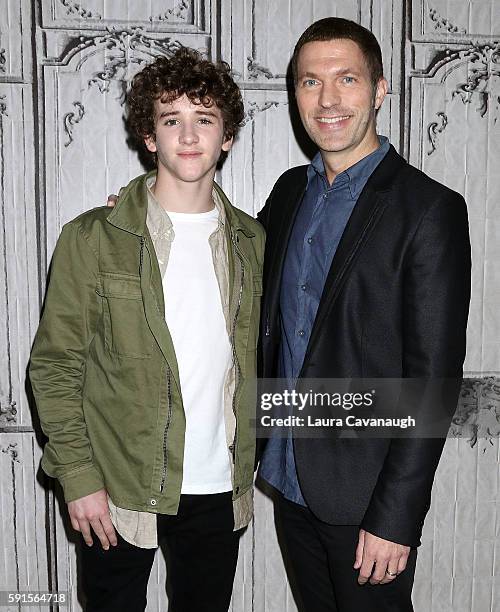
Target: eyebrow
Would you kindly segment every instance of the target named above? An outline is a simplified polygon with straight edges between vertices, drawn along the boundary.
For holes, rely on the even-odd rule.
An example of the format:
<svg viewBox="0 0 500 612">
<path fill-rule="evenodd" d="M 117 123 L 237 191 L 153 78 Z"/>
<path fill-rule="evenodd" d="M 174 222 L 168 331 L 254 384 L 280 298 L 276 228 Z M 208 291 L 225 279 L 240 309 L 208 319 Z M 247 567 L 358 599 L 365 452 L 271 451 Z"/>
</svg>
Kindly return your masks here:
<svg viewBox="0 0 500 612">
<path fill-rule="evenodd" d="M 197 115 L 210 116 L 218 119 L 218 115 L 212 111 L 208 110 L 209 109 L 203 110 L 200 109 L 195 111 L 196 116 Z M 162 118 L 173 116 L 176 116 L 180 114 L 180 111 L 162 111 L 159 116 L 160 120 Z"/>
<path fill-rule="evenodd" d="M 344 68 L 333 71 L 333 74 L 337 76 L 342 76 L 348 74 L 357 76 L 361 76 L 359 72 L 350 68 Z M 308 78 L 321 78 L 321 76 L 313 72 L 308 71 L 299 75 L 299 79 Z"/>
</svg>

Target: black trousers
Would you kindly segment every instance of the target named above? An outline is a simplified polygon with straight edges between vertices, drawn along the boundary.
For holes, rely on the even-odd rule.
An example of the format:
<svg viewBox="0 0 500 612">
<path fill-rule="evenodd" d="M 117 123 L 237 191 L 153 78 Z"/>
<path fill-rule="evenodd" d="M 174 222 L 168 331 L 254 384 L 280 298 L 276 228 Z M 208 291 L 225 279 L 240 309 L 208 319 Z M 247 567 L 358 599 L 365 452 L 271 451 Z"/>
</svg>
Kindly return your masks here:
<svg viewBox="0 0 500 612">
<path fill-rule="evenodd" d="M 358 540 L 359 526 L 343 526 L 329 525 L 317 519 L 309 509 L 289 501 L 280 495 L 276 505 L 280 539 L 285 548 L 285 553 L 290 565 L 291 579 L 300 612 L 413 612 L 411 597 L 416 561 L 416 549 L 411 550 L 406 569 L 393 582 L 382 585 L 359 585 L 357 581 L 359 570 L 354 570 L 355 553 Z"/>
<path fill-rule="evenodd" d="M 158 540 L 165 538 L 168 550 L 167 569 L 169 586 L 169 612 L 227 612 L 230 602 L 237 559 L 240 532 L 235 532 L 232 505 L 232 492 L 208 495 L 182 495 L 177 516 L 157 515 Z M 103 550 L 97 536 L 91 548 L 82 543 L 82 568 L 83 588 L 87 601 L 86 612 L 144 612 L 146 605 L 147 585 L 156 550 L 140 548 L 128 543 L 118 534 L 118 544 L 107 551 Z"/>
</svg>

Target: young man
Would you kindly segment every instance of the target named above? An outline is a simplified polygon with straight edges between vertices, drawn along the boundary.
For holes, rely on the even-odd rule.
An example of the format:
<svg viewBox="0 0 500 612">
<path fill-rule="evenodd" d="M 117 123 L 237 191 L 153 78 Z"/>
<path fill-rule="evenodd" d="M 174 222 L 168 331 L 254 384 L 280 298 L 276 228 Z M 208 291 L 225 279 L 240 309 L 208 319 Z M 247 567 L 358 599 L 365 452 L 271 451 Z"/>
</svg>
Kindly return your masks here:
<svg viewBox="0 0 500 612">
<path fill-rule="evenodd" d="M 308 378 L 461 378 L 465 349 L 465 337 L 470 291 L 470 252 L 466 206 L 462 197 L 406 163 L 376 130 L 376 114 L 387 92 L 380 48 L 372 33 L 352 21 L 331 17 L 314 23 L 300 36 L 292 60 L 297 104 L 305 129 L 320 150 L 310 165 L 287 170 L 278 180 L 259 218 L 267 231 L 262 318 L 262 377 L 279 377 L 298 382 Z M 308 612 L 410 612 L 416 552 L 429 503 L 432 483 L 444 442 L 440 439 L 314 439 L 270 438 L 261 456 L 260 475 L 279 491 L 278 507 L 286 545 L 300 595 Z M 453 413 L 453 397 L 446 408 Z"/>
<path fill-rule="evenodd" d="M 134 77 L 128 99 L 128 122 L 157 160 L 157 171 L 138 177 L 122 190 L 116 208 L 99 208 L 81 215 L 63 228 L 54 255 L 44 312 L 33 348 L 30 375 L 43 429 L 48 437 L 42 460 L 43 470 L 61 482 L 72 526 L 83 534 L 82 571 L 88 611 L 137 611 L 145 609 L 147 583 L 159 538 L 166 538 L 170 554 L 169 575 L 172 612 L 226 611 L 229 605 L 237 558 L 239 532 L 251 520 L 254 442 L 249 419 L 255 407 L 255 365 L 265 232 L 255 220 L 232 206 L 214 180 L 217 161 L 230 148 L 244 115 L 241 95 L 225 64 L 214 65 L 192 50 L 183 48 L 170 58 L 159 58 Z"/>
</svg>

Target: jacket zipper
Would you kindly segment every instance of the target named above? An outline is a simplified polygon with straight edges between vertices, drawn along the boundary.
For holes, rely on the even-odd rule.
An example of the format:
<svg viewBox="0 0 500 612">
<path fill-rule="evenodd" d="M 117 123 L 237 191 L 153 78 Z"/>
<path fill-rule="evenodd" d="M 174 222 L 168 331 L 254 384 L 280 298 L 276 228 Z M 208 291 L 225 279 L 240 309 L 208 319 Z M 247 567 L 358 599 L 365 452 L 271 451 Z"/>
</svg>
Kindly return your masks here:
<svg viewBox="0 0 500 612">
<path fill-rule="evenodd" d="M 166 481 L 168 464 L 167 445 L 168 431 L 170 426 L 172 415 L 171 388 L 171 376 L 170 367 L 167 366 L 167 400 L 168 410 L 167 419 L 164 430 L 163 435 L 163 462 L 162 477 L 160 485 L 160 491 L 163 492 L 165 481 Z"/>
<path fill-rule="evenodd" d="M 168 462 L 167 445 L 168 432 L 172 417 L 171 387 L 171 373 L 170 368 L 167 364 L 167 406 L 168 408 L 167 419 L 163 433 L 163 443 L 162 447 L 163 453 L 163 459 L 162 476 L 160 484 L 160 491 L 163 492 L 164 487 L 167 475 Z M 141 246 L 140 251 L 139 275 L 142 275 L 143 261 L 145 242 L 144 236 L 141 236 L 140 242 Z"/>
<path fill-rule="evenodd" d="M 233 360 L 235 364 L 236 370 L 235 387 L 232 400 L 232 408 L 235 419 L 235 431 L 233 441 L 230 447 L 233 459 L 233 464 L 235 464 L 237 445 L 238 419 L 236 413 L 236 396 L 238 389 L 241 372 L 236 350 L 235 341 L 236 322 L 238 317 L 241 305 L 244 279 L 244 267 L 243 260 L 237 248 L 237 237 L 233 236 L 232 240 L 234 248 L 234 251 L 240 263 L 241 276 L 238 301 L 232 324 L 232 340 Z"/>
</svg>

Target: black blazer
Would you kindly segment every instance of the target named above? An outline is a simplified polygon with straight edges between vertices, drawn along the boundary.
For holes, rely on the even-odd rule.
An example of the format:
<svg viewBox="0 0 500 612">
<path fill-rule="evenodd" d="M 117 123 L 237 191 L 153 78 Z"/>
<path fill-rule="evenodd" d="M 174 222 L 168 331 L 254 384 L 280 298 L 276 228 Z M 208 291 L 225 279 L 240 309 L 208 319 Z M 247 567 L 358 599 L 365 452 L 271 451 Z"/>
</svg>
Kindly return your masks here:
<svg viewBox="0 0 500 612">
<path fill-rule="evenodd" d="M 392 147 L 371 176 L 359 197 L 336 252 L 327 278 L 301 372 L 301 378 L 400 377 L 425 378 L 440 377 L 461 378 L 465 349 L 466 327 L 470 295 L 470 248 L 466 205 L 462 196 L 430 178 L 406 162 Z M 294 443 L 297 472 L 302 492 L 310 509 L 319 519 L 331 524 L 357 525 L 380 537 L 406 545 L 419 546 L 423 520 L 429 507 L 432 483 L 444 442 L 440 439 L 296 439 Z M 280 337 L 279 299 L 282 268 L 291 231 L 307 182 L 306 165 L 287 170 L 278 180 L 258 217 L 267 231 L 259 357 L 259 375 L 266 378 L 275 378 Z M 258 453 L 262 453 L 265 440 L 260 442 Z"/>
</svg>

